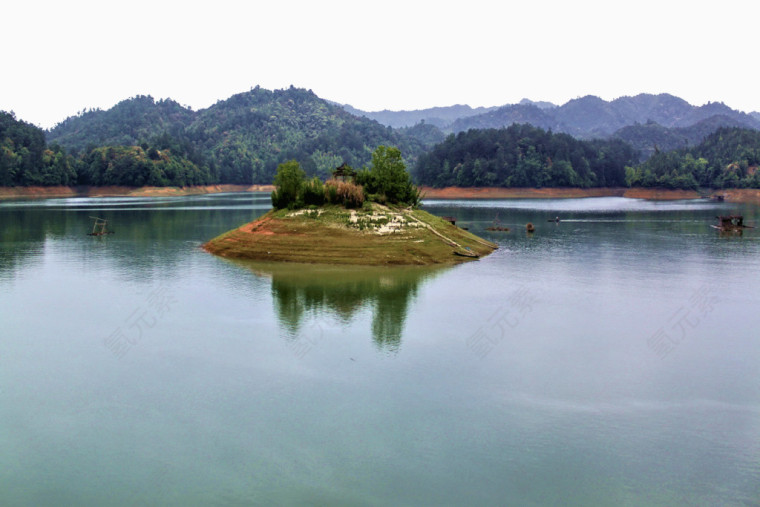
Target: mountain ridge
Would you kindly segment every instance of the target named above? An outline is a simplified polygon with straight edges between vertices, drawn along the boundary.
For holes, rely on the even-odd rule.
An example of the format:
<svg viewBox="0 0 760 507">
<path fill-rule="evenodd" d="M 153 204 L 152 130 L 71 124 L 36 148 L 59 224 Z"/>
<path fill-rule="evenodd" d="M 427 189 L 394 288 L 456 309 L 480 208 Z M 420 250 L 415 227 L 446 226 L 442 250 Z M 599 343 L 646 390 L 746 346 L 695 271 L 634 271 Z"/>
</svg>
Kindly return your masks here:
<svg viewBox="0 0 760 507">
<path fill-rule="evenodd" d="M 373 150 L 379 145 L 398 146 L 411 163 L 425 148 L 425 139 L 430 138 L 432 143 L 436 138 L 416 131 L 407 134 L 382 125 L 373 120 L 357 117 L 315 95 L 312 91 L 292 87 L 280 90 L 268 90 L 257 87 L 219 101 L 204 110 L 192 111 L 169 99 L 155 101 L 151 96 L 139 96 L 122 101 L 108 110 L 89 111 L 65 120 L 46 133 L 48 142 L 61 145 L 71 153 L 79 154 L 96 146 L 111 145 L 140 145 L 164 134 L 174 138 L 194 160 L 210 166 L 213 176 L 220 181 L 239 184 L 270 183 L 278 164 L 290 159 L 298 160 L 309 175 L 327 176 L 328 172 L 344 162 L 357 167 L 369 162 Z"/>
<path fill-rule="evenodd" d="M 524 98 L 518 103 L 491 108 L 479 114 L 473 114 L 476 110 L 467 106 L 450 106 L 454 108 L 468 107 L 470 111 L 445 125 L 435 124 L 446 133 L 456 133 L 475 128 L 502 128 L 517 123 L 529 123 L 534 126 L 570 134 L 580 138 L 602 138 L 611 136 L 620 129 L 630 125 L 643 124 L 653 121 L 667 128 L 680 128 L 689 127 L 716 115 L 733 121 L 735 126 L 760 129 L 760 112 L 748 113 L 733 109 L 720 102 L 709 102 L 701 106 L 695 106 L 680 98 L 667 93 L 655 94 L 642 93 L 634 96 L 621 96 L 609 102 L 592 94 L 572 99 L 561 105 L 555 105 L 549 102 L 537 102 Z M 387 125 L 403 122 L 392 117 L 395 113 L 401 118 L 407 117 L 410 111 L 383 111 L 382 115 L 350 108 L 351 114 L 363 114 Z M 432 108 L 424 111 L 429 112 L 446 108 Z M 449 113 L 454 114 L 457 109 L 451 109 Z"/>
</svg>

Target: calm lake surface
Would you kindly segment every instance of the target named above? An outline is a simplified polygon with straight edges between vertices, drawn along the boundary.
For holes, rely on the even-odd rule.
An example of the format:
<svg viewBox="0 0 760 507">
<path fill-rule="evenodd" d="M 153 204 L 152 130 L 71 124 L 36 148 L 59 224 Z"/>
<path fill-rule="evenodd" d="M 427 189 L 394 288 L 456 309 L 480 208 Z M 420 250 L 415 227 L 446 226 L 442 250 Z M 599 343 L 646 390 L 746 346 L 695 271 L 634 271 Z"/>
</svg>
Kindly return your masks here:
<svg viewBox="0 0 760 507">
<path fill-rule="evenodd" d="M 551 200 L 425 201 L 425 210 L 457 217 L 459 224 L 501 245 L 488 258 L 447 269 L 352 269 L 231 262 L 202 252 L 200 244 L 267 211 L 270 201 L 266 194 L 224 194 L 175 198 L 75 198 L 0 202 L 0 505 L 93 505 L 759 505 L 760 497 L 760 228 L 725 238 L 709 226 L 718 214 L 741 213 L 749 224 L 760 224 L 760 207 L 698 201 L 659 202 L 614 198 Z M 116 234 L 91 238 L 92 216 L 105 217 Z M 495 219 L 513 230 L 507 234 L 484 231 Z M 523 230 L 528 221 L 537 225 L 533 236 Z"/>
</svg>

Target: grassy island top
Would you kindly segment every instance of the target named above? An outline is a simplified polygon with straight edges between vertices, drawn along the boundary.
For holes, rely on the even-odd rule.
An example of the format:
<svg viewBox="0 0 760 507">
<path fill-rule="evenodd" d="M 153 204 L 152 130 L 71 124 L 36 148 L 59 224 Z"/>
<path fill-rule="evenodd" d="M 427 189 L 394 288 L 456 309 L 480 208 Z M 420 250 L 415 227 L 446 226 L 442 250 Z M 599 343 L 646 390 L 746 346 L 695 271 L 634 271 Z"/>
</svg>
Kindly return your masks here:
<svg viewBox="0 0 760 507">
<path fill-rule="evenodd" d="M 490 254 L 497 246 L 420 209 L 403 208 L 372 203 L 370 206 L 355 210 L 333 205 L 303 210 L 272 210 L 257 220 L 221 235 L 203 245 L 207 251 L 224 257 L 265 261 L 283 261 L 307 263 L 368 265 L 419 265 L 452 264 Z"/>
<path fill-rule="evenodd" d="M 372 154 L 372 167 L 358 172 L 344 164 L 333 171 L 333 178 L 324 183 L 316 176 L 309 181 L 297 161 L 286 162 L 278 167 L 272 199 L 274 209 L 259 219 L 222 235 L 203 245 L 207 251 L 221 256 L 264 261 L 283 261 L 328 264 L 383 265 L 415 265 L 452 264 L 490 254 L 497 246 L 467 232 L 444 220 L 417 209 L 420 201 L 420 191 L 412 183 L 398 149 L 381 146 Z"/>
</svg>

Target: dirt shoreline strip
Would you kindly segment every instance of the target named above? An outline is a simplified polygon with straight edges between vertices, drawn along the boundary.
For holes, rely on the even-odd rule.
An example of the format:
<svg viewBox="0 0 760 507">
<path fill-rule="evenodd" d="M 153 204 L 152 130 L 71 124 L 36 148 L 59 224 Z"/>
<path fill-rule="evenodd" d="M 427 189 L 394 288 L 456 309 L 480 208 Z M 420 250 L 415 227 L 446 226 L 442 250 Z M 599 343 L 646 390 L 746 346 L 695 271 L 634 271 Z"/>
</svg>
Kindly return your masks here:
<svg viewBox="0 0 760 507">
<path fill-rule="evenodd" d="M 451 187 L 441 188 L 421 187 L 423 198 L 434 199 L 470 199 L 567 198 L 604 197 L 610 196 L 657 200 L 695 199 L 702 196 L 696 191 L 638 188 L 613 187 L 605 188 L 511 188 L 489 187 Z M 110 186 L 106 187 L 66 186 L 44 187 L 0 187 L 0 199 L 71 197 L 114 197 L 119 196 L 152 197 L 178 196 L 233 192 L 271 192 L 275 188 L 271 185 L 241 185 L 221 184 L 215 185 L 184 187 L 126 187 Z M 722 195 L 727 202 L 760 204 L 760 189 L 726 189 L 709 192 L 711 196 Z"/>
</svg>

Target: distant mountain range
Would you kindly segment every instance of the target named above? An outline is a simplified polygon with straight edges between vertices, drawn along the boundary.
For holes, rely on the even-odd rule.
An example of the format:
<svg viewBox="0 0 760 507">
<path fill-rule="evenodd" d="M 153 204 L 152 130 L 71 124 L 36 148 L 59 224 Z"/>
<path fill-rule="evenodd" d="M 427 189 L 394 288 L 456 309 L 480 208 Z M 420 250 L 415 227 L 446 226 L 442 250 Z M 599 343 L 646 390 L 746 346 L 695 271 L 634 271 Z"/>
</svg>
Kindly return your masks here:
<svg viewBox="0 0 760 507">
<path fill-rule="evenodd" d="M 360 117 L 365 117 L 394 128 L 410 127 L 422 122 L 433 125 L 443 130 L 456 120 L 482 115 L 498 108 L 496 107 L 484 107 L 472 108 L 467 105 L 457 105 L 445 107 L 437 107 L 425 109 L 408 111 L 396 111 L 384 110 L 376 112 L 367 112 L 345 105 L 338 104 L 350 113 Z"/>
<path fill-rule="evenodd" d="M 653 153 L 655 144 L 658 149 L 671 149 L 695 144 L 720 127 L 736 127 L 760 129 L 760 112 L 746 113 L 732 109 L 721 102 L 712 102 L 702 106 L 693 106 L 684 100 L 669 94 L 641 94 L 631 97 L 622 97 L 609 102 L 593 95 L 571 100 L 560 106 L 547 102 L 535 102 L 524 98 L 520 103 L 494 108 L 483 108 L 475 109 L 459 105 L 448 108 L 435 108 L 426 110 L 370 113 L 344 106 L 352 114 L 364 116 L 390 126 L 406 126 L 422 121 L 434 124 L 445 133 L 456 133 L 472 129 L 501 128 L 516 124 L 526 123 L 545 129 L 570 134 L 581 139 L 617 137 L 630 142 L 647 154 Z"/>
</svg>

